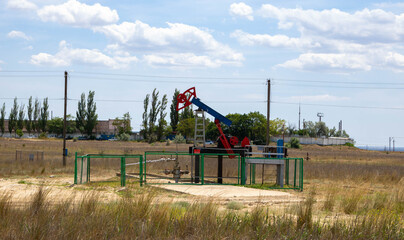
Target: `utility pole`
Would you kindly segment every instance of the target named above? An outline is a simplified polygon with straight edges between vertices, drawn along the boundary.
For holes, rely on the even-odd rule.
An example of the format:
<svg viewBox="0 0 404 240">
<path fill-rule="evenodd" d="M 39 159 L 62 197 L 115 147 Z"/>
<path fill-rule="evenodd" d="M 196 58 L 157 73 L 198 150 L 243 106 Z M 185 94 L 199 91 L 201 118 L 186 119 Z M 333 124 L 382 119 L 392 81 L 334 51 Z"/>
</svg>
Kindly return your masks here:
<svg viewBox="0 0 404 240">
<path fill-rule="evenodd" d="M 266 145 L 269 145 L 270 141 L 270 136 L 269 132 L 270 126 L 270 88 L 271 86 L 270 79 L 267 79 L 268 92 L 267 95 L 267 118 L 266 135 Z"/>
<path fill-rule="evenodd" d="M 393 137 L 393 152 L 395 152 L 395 139 Z"/>
<path fill-rule="evenodd" d="M 269 145 L 270 141 L 270 136 L 269 132 L 270 124 L 270 89 L 271 85 L 270 83 L 270 79 L 267 79 L 268 92 L 267 95 L 267 118 L 266 135 L 266 143 L 267 147 Z M 264 183 L 264 176 L 265 166 L 266 165 L 262 164 L 262 186 Z M 268 147 L 268 153 L 270 152 Z M 270 157 L 269 155 L 268 157 Z"/>
<path fill-rule="evenodd" d="M 66 129 L 67 123 L 66 119 L 67 105 L 67 82 L 68 74 L 66 70 L 64 73 L 65 80 L 64 103 L 64 117 L 63 134 L 63 165 L 65 168 L 66 164 L 66 154 L 67 156 L 66 147 Z"/>
<path fill-rule="evenodd" d="M 300 123 L 301 115 L 301 110 L 300 101 L 299 103 L 299 118 L 298 125 L 298 129 L 301 130 L 301 126 L 300 128 L 301 125 Z"/>
<path fill-rule="evenodd" d="M 391 137 L 389 137 L 389 153 L 391 150 Z"/>
</svg>

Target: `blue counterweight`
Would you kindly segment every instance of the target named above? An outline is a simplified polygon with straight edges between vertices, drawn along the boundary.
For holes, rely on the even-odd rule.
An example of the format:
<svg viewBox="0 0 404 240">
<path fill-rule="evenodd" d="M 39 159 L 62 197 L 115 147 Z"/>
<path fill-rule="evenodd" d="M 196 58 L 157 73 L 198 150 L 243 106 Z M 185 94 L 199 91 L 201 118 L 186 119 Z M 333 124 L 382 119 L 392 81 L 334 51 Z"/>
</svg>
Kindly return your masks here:
<svg viewBox="0 0 404 240">
<path fill-rule="evenodd" d="M 195 105 L 199 107 L 199 108 L 208 113 L 220 121 L 229 126 L 232 124 L 232 121 L 225 117 L 208 106 L 200 101 L 199 98 L 195 98 L 195 97 L 190 101 Z"/>
</svg>

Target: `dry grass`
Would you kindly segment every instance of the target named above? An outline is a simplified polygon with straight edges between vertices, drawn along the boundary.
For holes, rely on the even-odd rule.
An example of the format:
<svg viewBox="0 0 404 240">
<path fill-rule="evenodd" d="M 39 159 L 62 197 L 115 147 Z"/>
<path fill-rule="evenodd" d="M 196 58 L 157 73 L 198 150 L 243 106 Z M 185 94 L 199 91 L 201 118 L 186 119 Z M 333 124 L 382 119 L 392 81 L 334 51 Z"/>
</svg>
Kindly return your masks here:
<svg viewBox="0 0 404 240">
<path fill-rule="evenodd" d="M 305 201 L 296 213 L 298 221 L 291 215 L 271 215 L 266 208 L 257 206 L 251 212 L 239 213 L 235 211 L 218 211 L 217 204 L 212 202 L 177 205 L 168 203 L 153 204 L 156 197 L 154 193 L 136 195 L 132 197 L 124 197 L 117 202 L 101 203 L 97 195 L 92 192 L 78 204 L 71 204 L 67 201 L 56 205 L 48 205 L 46 192 L 41 188 L 25 206 L 17 208 L 8 204 L 8 196 L 0 198 L 1 213 L 0 224 L 0 239 L 7 239 L 269 239 L 277 238 L 300 239 L 400 239 L 404 238 L 404 232 L 400 219 L 396 213 L 389 211 L 371 211 L 365 215 L 358 215 L 351 219 L 345 219 L 335 220 L 326 224 L 320 220 L 314 221 L 312 217 L 315 195 L 311 193 L 311 197 Z"/>
<path fill-rule="evenodd" d="M 116 202 L 101 202 L 97 191 L 90 191 L 78 204 L 68 199 L 63 203 L 49 204 L 47 190 L 43 187 L 27 202 L 26 206 L 13 206 L 11 202 L 12 196 L 6 193 L 0 193 L 0 239 L 72 239 L 125 239 L 129 238 L 186 239 L 266 239 L 270 238 L 305 239 L 404 239 L 404 155 L 400 153 L 369 152 L 345 147 L 331 147 L 303 146 L 302 149 L 289 151 L 291 156 L 304 157 L 309 151 L 311 159 L 304 162 L 305 192 L 296 194 L 307 199 L 301 203 L 278 206 L 281 210 L 267 206 L 258 205 L 254 208 L 246 207 L 237 211 L 239 207 L 225 206 L 212 202 L 167 202 L 159 201 L 161 192 L 145 194 L 149 189 L 142 191 L 129 184 L 129 191 L 121 193 L 122 199 Z M 68 159 L 68 167 L 63 168 L 61 154 L 62 142 L 57 140 L 40 141 L 0 139 L 0 177 L 11 177 L 39 176 L 55 174 L 73 177 L 73 154 L 76 150 L 81 154 L 94 153 L 137 154 L 153 150 L 177 150 L 175 145 L 167 146 L 163 143 L 151 145 L 145 143 L 84 141 L 68 142 L 68 147 L 71 155 Z M 100 176 L 114 174 L 119 168 L 119 161 L 112 159 L 92 161 L 92 174 Z M 45 151 L 45 158 L 44 162 L 15 161 L 15 149 Z M 180 145 L 180 151 L 187 151 L 189 145 Z M 274 177 L 268 173 L 267 179 Z M 224 175 L 233 175 L 232 171 Z M 119 185 L 111 186 L 115 190 Z M 215 173 L 216 165 L 211 170 Z"/>
</svg>

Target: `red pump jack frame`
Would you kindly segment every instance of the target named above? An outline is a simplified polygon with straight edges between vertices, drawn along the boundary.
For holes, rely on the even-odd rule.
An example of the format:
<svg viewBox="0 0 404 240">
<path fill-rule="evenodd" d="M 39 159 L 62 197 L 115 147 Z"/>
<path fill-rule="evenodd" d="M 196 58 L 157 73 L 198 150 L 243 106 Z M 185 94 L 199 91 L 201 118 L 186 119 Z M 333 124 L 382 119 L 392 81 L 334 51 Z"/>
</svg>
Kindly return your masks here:
<svg viewBox="0 0 404 240">
<path fill-rule="evenodd" d="M 177 98 L 177 105 L 176 107 L 177 111 L 178 111 L 192 104 L 192 97 L 197 99 L 196 94 L 196 92 L 195 87 L 192 87 L 184 92 L 184 93 L 178 95 Z M 238 141 L 237 137 L 233 136 L 230 140 L 230 144 L 229 142 L 223 131 L 221 127 L 220 120 L 216 118 L 215 119 L 215 123 L 220 133 L 220 134 L 219 138 L 226 150 L 228 154 L 234 154 L 234 152 L 232 149 L 231 145 L 235 146 L 238 142 Z M 244 147 L 250 144 L 249 138 L 245 137 L 242 142 L 242 147 Z M 235 158 L 235 155 L 230 155 L 229 158 Z M 205 105 L 206 108 L 209 108 L 209 107 Z M 214 110 L 210 108 L 212 110 L 210 111 L 214 111 Z"/>
</svg>

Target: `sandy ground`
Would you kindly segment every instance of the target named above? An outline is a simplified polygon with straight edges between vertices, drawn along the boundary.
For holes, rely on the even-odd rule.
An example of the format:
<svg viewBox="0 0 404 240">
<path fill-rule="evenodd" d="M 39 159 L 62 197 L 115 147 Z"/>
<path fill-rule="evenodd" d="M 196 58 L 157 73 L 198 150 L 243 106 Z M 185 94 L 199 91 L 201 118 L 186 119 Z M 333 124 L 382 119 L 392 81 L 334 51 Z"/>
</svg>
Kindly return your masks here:
<svg viewBox="0 0 404 240">
<path fill-rule="evenodd" d="M 290 193 L 286 192 L 271 190 L 264 190 L 228 185 L 160 185 L 158 186 L 164 189 L 178 192 L 188 194 L 199 197 L 205 197 L 214 199 L 219 201 L 223 200 L 228 201 L 255 202 L 271 202 L 275 203 L 300 201 L 300 198 Z"/>
<path fill-rule="evenodd" d="M 52 203 L 59 203 L 65 201 L 72 201 L 78 203 L 87 197 L 91 194 L 96 194 L 101 202 L 117 201 L 121 198 L 118 192 L 126 190 L 119 187 L 112 187 L 108 186 L 95 188 L 90 185 L 73 185 L 73 179 L 67 177 L 50 176 L 38 178 L 0 178 L 0 194 L 11 194 L 11 201 L 16 205 L 22 205 L 28 202 L 41 187 L 47 192 L 47 199 Z M 212 201 L 225 203 L 231 201 L 236 201 L 248 204 L 255 203 L 277 204 L 301 201 L 300 197 L 292 191 L 285 192 L 281 191 L 263 190 L 227 185 L 154 185 L 153 187 L 160 189 L 158 196 L 158 201 Z M 94 178 L 93 181 L 98 181 Z"/>
</svg>

